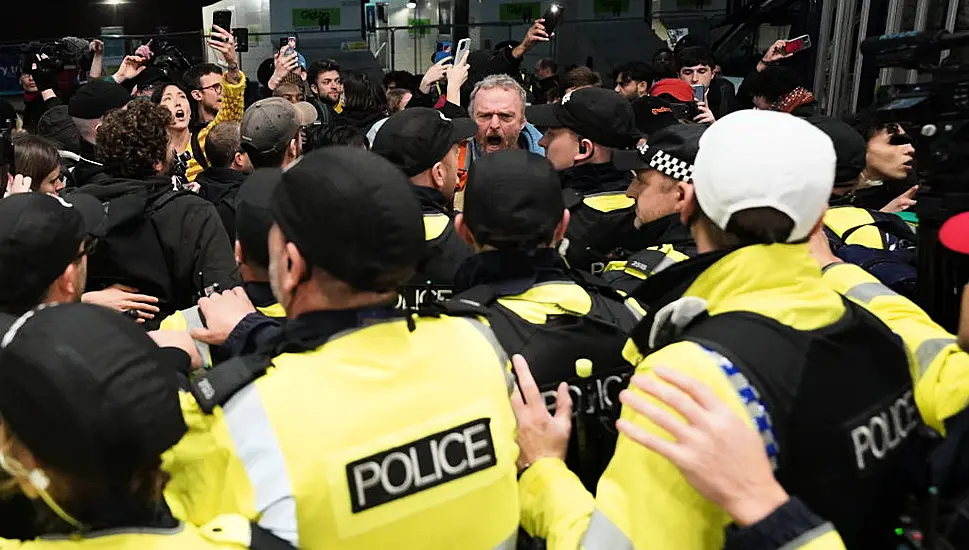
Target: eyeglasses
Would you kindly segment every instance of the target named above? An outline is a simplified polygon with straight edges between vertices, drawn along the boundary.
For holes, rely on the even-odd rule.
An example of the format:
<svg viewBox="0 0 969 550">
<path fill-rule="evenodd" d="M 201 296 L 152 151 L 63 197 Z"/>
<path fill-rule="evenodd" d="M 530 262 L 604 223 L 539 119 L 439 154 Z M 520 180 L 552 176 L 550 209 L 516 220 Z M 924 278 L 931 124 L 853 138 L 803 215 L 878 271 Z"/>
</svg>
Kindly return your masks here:
<svg viewBox="0 0 969 550">
<path fill-rule="evenodd" d="M 213 90 L 217 94 L 223 94 L 223 86 L 221 82 L 219 82 L 212 85 L 208 86 L 201 87 L 200 90 L 204 91 L 209 89 Z"/>
</svg>

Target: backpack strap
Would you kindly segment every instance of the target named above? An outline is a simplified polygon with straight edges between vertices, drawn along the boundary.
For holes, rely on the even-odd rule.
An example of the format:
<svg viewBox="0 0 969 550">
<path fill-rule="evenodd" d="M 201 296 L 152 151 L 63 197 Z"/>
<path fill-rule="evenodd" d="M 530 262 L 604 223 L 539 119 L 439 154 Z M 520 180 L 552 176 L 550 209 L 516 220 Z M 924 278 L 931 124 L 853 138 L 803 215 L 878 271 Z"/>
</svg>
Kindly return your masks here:
<svg viewBox="0 0 969 550">
<path fill-rule="evenodd" d="M 193 157 L 203 170 L 208 169 L 210 165 L 205 155 L 198 136 L 198 131 L 191 133 L 190 145 L 192 150 Z"/>
<path fill-rule="evenodd" d="M 211 414 L 217 406 L 222 406 L 227 402 L 239 391 L 263 375 L 272 364 L 272 360 L 265 356 L 256 355 L 250 356 L 233 358 L 216 366 L 198 375 L 191 383 L 191 392 L 204 413 Z"/>
<path fill-rule="evenodd" d="M 776 363 L 788 363 L 800 361 L 804 356 L 804 349 L 796 343 L 795 339 L 786 337 L 792 329 L 772 319 L 749 312 L 729 312 L 713 316 L 705 315 L 690 324 L 680 336 L 680 340 L 693 342 L 705 350 L 716 362 L 730 382 L 754 423 L 763 441 L 765 450 L 775 470 L 779 467 L 780 445 L 768 405 L 757 390 L 758 380 L 758 368 L 768 367 Z"/>
</svg>

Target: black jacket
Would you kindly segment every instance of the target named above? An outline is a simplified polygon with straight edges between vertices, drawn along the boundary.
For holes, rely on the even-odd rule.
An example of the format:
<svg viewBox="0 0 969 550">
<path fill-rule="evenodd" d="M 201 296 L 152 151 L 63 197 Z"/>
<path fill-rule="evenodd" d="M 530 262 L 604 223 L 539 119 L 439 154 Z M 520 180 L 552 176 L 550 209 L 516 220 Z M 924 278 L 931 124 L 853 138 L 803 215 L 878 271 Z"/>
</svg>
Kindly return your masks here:
<svg viewBox="0 0 969 550">
<path fill-rule="evenodd" d="M 236 235 L 235 217 L 236 213 L 236 199 L 239 189 L 246 178 L 246 174 L 226 168 L 209 168 L 197 177 L 196 182 L 200 185 L 199 196 L 207 200 L 213 204 L 221 219 L 228 236 L 230 243 L 235 241 Z"/>
<path fill-rule="evenodd" d="M 233 288 L 241 283 L 232 248 L 214 206 L 203 198 L 188 193 L 175 198 L 160 208 L 153 218 L 172 283 L 174 293 L 161 317 L 196 305 L 199 295 L 205 288 L 217 283 L 223 289 Z M 134 180 L 113 178 L 102 173 L 78 191 L 93 195 L 104 203 L 128 195 L 145 195 L 150 202 L 172 189 L 170 176 L 156 176 L 141 180 Z"/>
<path fill-rule="evenodd" d="M 717 76 L 711 81 L 708 98 L 709 106 L 714 115 L 718 120 L 731 113 L 739 109 L 735 88 L 732 82 L 723 77 Z"/>
<path fill-rule="evenodd" d="M 583 165 L 560 172 L 565 195 L 565 203 L 571 214 L 571 219 L 566 234 L 567 243 L 563 243 L 564 254 L 571 268 L 600 274 L 608 262 L 626 259 L 631 253 L 647 247 L 647 243 L 635 226 L 635 203 L 624 196 L 630 181 L 630 174 L 616 169 L 612 163 Z"/>
<path fill-rule="evenodd" d="M 368 111 L 348 110 L 344 109 L 342 113 L 334 118 L 334 123 L 356 127 L 365 133 L 370 129 L 373 124 L 387 116 L 386 111 Z"/>
<path fill-rule="evenodd" d="M 427 247 L 426 255 L 419 264 L 419 277 L 436 285 L 449 286 L 453 284 L 455 274 L 460 264 L 475 253 L 473 249 L 460 238 L 454 227 L 454 223 L 445 198 L 439 191 L 430 188 L 415 186 L 415 192 L 420 200 L 423 214 L 425 218 L 425 231 Z M 444 230 L 439 234 L 432 234 L 427 230 L 431 228 L 429 220 L 441 216 L 446 216 L 448 220 Z"/>
<path fill-rule="evenodd" d="M 25 94 L 23 121 L 23 127 L 30 133 L 36 133 L 39 122 L 42 116 L 49 110 L 57 106 L 63 105 L 61 99 L 56 96 L 45 101 L 39 92 L 35 94 L 28 94 L 32 97 L 28 100 Z"/>
<path fill-rule="evenodd" d="M 631 255 L 624 264 L 613 265 L 601 276 L 613 288 L 625 294 L 632 294 L 644 280 L 661 270 L 687 257 L 697 256 L 697 249 L 689 228 L 681 223 L 679 213 L 674 213 L 645 224 L 639 230 L 640 235 L 648 244 L 648 248 Z M 649 308 L 649 303 L 643 305 Z"/>
<path fill-rule="evenodd" d="M 73 187 L 81 187 L 86 185 L 96 178 L 104 177 L 104 169 L 96 153 L 94 146 L 87 142 L 82 140 L 80 146 L 80 160 L 76 162 L 70 170 Z"/>
</svg>

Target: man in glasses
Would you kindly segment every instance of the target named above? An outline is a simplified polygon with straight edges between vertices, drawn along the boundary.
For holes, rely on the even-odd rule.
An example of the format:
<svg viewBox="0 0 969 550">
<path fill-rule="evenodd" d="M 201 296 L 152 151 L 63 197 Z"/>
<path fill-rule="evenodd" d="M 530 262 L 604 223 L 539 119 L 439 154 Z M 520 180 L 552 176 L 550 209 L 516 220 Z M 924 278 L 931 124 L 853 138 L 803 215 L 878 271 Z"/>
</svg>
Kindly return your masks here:
<svg viewBox="0 0 969 550">
<path fill-rule="evenodd" d="M 191 91 L 191 95 L 197 107 L 193 123 L 189 151 L 192 155 L 186 174 L 189 180 L 194 182 L 197 175 L 209 166 L 205 153 L 205 141 L 210 130 L 220 122 L 241 120 L 244 110 L 244 94 L 246 86 L 245 76 L 240 68 L 235 37 L 228 30 L 215 26 L 208 45 L 219 54 L 227 70 L 215 64 L 209 63 L 200 64 L 187 71 L 184 77 L 185 83 Z"/>
</svg>

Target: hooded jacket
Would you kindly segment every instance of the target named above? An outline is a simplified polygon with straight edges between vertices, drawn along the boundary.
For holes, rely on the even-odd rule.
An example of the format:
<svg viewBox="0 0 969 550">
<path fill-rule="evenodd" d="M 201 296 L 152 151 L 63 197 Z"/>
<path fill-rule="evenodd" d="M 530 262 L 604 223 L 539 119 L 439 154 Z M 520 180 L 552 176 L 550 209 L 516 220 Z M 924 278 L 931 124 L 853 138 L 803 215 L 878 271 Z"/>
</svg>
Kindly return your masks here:
<svg viewBox="0 0 969 550">
<path fill-rule="evenodd" d="M 211 202 L 215 207 L 227 233 L 230 243 L 234 242 L 236 235 L 235 216 L 236 212 L 235 199 L 241 185 L 246 180 L 246 174 L 227 168 L 209 168 L 195 179 L 200 186 L 199 196 Z"/>
<path fill-rule="evenodd" d="M 158 318 L 195 305 L 201 292 L 207 287 L 217 283 L 224 290 L 237 286 L 241 283 L 232 248 L 214 206 L 204 199 L 193 194 L 183 193 L 164 204 L 152 217 L 172 284 L 173 296 L 159 297 L 162 313 Z M 95 196 L 104 204 L 122 197 L 144 197 L 149 205 L 173 189 L 170 176 L 155 176 L 140 180 L 114 178 L 102 173 L 94 177 L 91 182 L 78 191 Z M 138 288 L 138 281 L 130 281 L 129 285 Z M 92 272 L 92 279 L 100 275 Z"/>
</svg>

